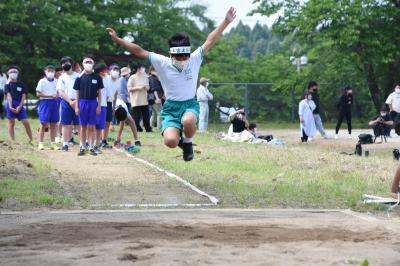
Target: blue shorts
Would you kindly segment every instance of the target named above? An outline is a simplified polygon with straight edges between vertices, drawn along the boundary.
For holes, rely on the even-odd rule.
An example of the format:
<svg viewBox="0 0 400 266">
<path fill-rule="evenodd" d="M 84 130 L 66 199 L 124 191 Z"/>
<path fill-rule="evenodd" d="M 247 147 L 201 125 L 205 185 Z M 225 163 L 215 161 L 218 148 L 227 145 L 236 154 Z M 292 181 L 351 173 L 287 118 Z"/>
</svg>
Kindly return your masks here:
<svg viewBox="0 0 400 266">
<path fill-rule="evenodd" d="M 106 118 L 106 122 L 111 122 L 113 117 L 112 102 L 107 102 L 107 107 Z"/>
<path fill-rule="evenodd" d="M 53 123 L 57 123 L 59 120 L 59 108 L 56 99 L 41 99 L 40 102 L 38 110 L 39 119 L 41 124 Z"/>
<path fill-rule="evenodd" d="M 96 130 L 101 130 L 105 129 L 106 116 L 107 112 L 107 107 L 103 107 L 102 105 L 101 109 L 101 113 L 100 114 L 96 116 Z"/>
<path fill-rule="evenodd" d="M 62 99 L 60 105 L 60 123 L 63 125 L 70 125 L 74 124 L 75 125 L 79 125 L 79 119 L 77 115 L 76 117 L 75 111 L 70 105 L 68 102 Z"/>
<path fill-rule="evenodd" d="M 97 117 L 96 113 L 96 109 L 98 104 L 96 99 L 88 100 L 83 99 L 79 100 L 79 106 L 80 112 L 79 117 L 80 125 L 83 126 L 95 126 L 96 124 L 96 117 Z"/>
<path fill-rule="evenodd" d="M 190 112 L 194 114 L 198 121 L 200 109 L 199 104 L 196 100 L 192 99 L 185 101 L 177 101 L 167 100 L 164 104 L 162 108 L 161 116 L 163 120 L 162 123 L 162 131 L 163 133 L 167 127 L 173 127 L 182 130 L 183 128 L 181 121 L 185 113 Z"/>
<path fill-rule="evenodd" d="M 13 113 L 9 108 L 9 105 L 7 100 L 6 109 L 6 115 L 7 119 L 17 119 L 20 121 L 26 119 L 27 119 L 27 115 L 26 111 L 24 107 L 23 106 L 18 114 Z M 15 100 L 13 98 L 12 103 L 12 107 L 15 108 L 19 106 L 20 102 L 21 101 Z"/>
</svg>

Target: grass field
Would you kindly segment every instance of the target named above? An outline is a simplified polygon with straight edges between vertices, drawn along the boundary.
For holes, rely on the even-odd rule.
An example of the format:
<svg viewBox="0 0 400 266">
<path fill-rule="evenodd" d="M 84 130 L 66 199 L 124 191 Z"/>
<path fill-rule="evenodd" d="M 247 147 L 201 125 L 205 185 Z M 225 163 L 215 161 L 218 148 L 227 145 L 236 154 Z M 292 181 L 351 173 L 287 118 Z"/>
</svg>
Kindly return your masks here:
<svg viewBox="0 0 400 266">
<path fill-rule="evenodd" d="M 269 208 L 273 207 L 316 208 L 350 208 L 356 210 L 370 210 L 371 208 L 363 205 L 361 199 L 362 194 L 388 194 L 390 183 L 396 164 L 391 157 L 391 147 L 396 145 L 397 138 L 391 139 L 388 147 L 383 146 L 371 149 L 369 158 L 342 155 L 340 151 L 352 152 L 356 140 L 316 140 L 306 145 L 300 144 L 296 124 L 286 124 L 282 130 L 271 129 L 278 125 L 258 126 L 263 131 L 271 133 L 276 137 L 282 138 L 288 143 L 284 147 L 225 142 L 215 138 L 215 133 L 224 129 L 224 125 L 212 126 L 210 133 L 196 135 L 195 140 L 196 159 L 189 163 L 182 161 L 180 149 L 171 150 L 164 147 L 159 133 L 144 133 L 140 134 L 143 145 L 139 156 L 181 176 L 201 189 L 221 199 L 220 207 Z M 22 158 L 32 164 L 32 171 L 0 177 L 0 199 L 3 201 L 12 199 L 23 202 L 29 202 L 34 206 L 46 205 L 68 207 L 71 201 L 63 192 L 63 188 L 54 179 L 50 170 L 51 159 L 45 158 L 27 145 L 27 139 L 22 130 L 22 125 L 17 124 L 19 148 L 2 153 L 1 158 Z M 1 121 L 0 140 L 8 139 L 5 121 Z M 32 120 L 34 130 L 37 128 L 37 121 Z M 132 135 L 125 131 L 124 135 L 127 139 Z"/>
</svg>

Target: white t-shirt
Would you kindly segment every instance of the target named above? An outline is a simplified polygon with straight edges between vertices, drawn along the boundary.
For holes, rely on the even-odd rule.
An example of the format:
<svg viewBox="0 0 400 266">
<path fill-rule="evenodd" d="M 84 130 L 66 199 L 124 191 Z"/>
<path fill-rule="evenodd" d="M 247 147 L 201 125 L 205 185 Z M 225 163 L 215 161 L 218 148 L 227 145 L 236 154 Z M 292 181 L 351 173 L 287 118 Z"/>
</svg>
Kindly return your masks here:
<svg viewBox="0 0 400 266">
<path fill-rule="evenodd" d="M 76 78 L 79 76 L 76 72 L 74 72 L 70 75 L 66 73 L 63 73 L 58 80 L 57 85 L 57 91 L 63 91 L 71 100 L 75 100 L 76 98 L 76 90 L 73 89 Z"/>
<path fill-rule="evenodd" d="M 103 79 L 104 88 L 105 86 L 107 93 L 107 102 L 113 102 L 115 97 L 115 93 L 120 90 L 121 83 L 119 79 L 114 80 L 109 76 L 108 76 Z"/>
<path fill-rule="evenodd" d="M 127 116 L 130 116 L 130 114 L 127 106 L 125 102 L 118 98 L 116 101 L 115 110 L 119 108 L 120 106 L 124 108 L 126 110 L 127 114 Z"/>
<path fill-rule="evenodd" d="M 191 54 L 187 67 L 184 70 L 180 72 L 176 67 L 172 65 L 172 59 L 168 57 L 151 52 L 149 54 L 149 61 L 154 67 L 159 77 L 167 99 L 177 101 L 184 101 L 194 99 L 196 94 L 197 82 L 200 68 L 203 58 L 203 49 L 204 48 L 200 47 Z"/>
<path fill-rule="evenodd" d="M 107 92 L 106 88 L 104 88 L 100 90 L 101 92 L 101 107 L 107 107 Z M 104 80 L 103 81 L 104 83 Z"/>
<path fill-rule="evenodd" d="M 4 74 L 0 75 L 0 91 L 4 91 L 5 86 L 7 82 L 7 78 L 6 74 L 2 73 Z"/>
<path fill-rule="evenodd" d="M 197 101 L 202 102 L 208 102 L 209 100 L 213 100 L 213 96 L 208 89 L 208 88 L 202 85 L 201 84 L 197 90 Z"/>
<path fill-rule="evenodd" d="M 396 93 L 397 92 L 392 92 L 388 97 L 385 103 L 388 104 L 392 105 L 392 108 L 395 112 L 400 113 L 400 94 Z"/>
<path fill-rule="evenodd" d="M 41 92 L 43 94 L 47 96 L 52 96 L 57 94 L 57 88 L 56 90 L 57 83 L 57 79 L 54 79 L 50 81 L 46 78 L 45 77 L 40 80 L 39 81 L 36 90 L 37 92 Z M 47 97 L 40 97 L 41 99 L 45 99 Z"/>
</svg>

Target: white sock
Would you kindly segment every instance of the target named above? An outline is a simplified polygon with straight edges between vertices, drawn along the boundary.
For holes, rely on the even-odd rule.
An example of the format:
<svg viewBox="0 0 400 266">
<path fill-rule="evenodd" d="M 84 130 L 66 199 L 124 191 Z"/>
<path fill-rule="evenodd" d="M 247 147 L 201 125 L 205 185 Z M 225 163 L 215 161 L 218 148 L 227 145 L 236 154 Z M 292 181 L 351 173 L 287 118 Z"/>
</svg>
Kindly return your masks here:
<svg viewBox="0 0 400 266">
<path fill-rule="evenodd" d="M 69 144 L 69 142 L 63 142 L 63 146 L 68 146 Z"/>
<path fill-rule="evenodd" d="M 192 143 L 192 138 L 184 138 L 183 143 Z"/>
</svg>

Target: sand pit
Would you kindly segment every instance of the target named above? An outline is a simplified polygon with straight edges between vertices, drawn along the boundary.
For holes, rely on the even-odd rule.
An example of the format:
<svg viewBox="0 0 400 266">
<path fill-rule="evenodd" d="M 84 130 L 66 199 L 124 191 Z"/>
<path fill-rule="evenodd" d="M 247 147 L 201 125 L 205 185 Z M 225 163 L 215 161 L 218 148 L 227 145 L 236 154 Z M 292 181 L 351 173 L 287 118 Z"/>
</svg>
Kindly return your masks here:
<svg viewBox="0 0 400 266">
<path fill-rule="evenodd" d="M 63 213 L 25 213 L 1 216 L 0 233 L 0 260 L 7 265 L 72 265 L 129 265 L 133 262 L 138 265 L 236 265 L 240 264 L 261 265 L 358 265 L 366 259 L 373 265 L 400 265 L 399 220 L 382 220 L 365 216 L 360 218 L 337 211 L 265 210 L 151 210 L 146 211 Z"/>
</svg>

